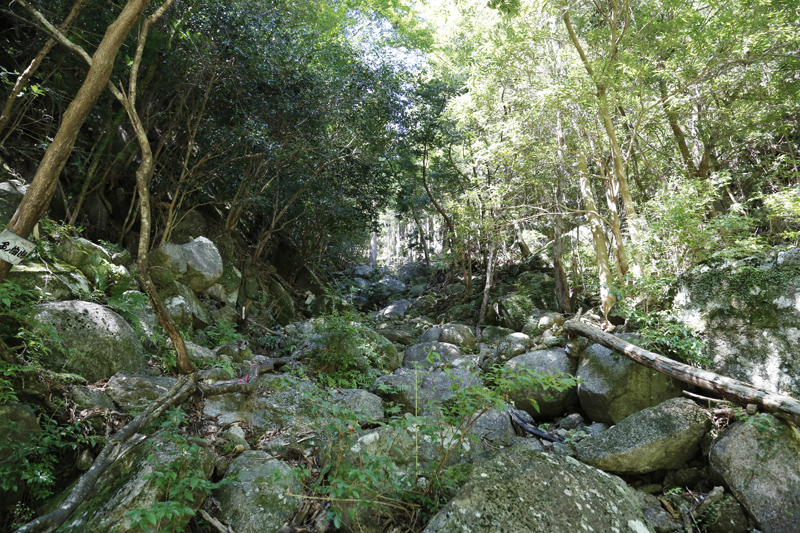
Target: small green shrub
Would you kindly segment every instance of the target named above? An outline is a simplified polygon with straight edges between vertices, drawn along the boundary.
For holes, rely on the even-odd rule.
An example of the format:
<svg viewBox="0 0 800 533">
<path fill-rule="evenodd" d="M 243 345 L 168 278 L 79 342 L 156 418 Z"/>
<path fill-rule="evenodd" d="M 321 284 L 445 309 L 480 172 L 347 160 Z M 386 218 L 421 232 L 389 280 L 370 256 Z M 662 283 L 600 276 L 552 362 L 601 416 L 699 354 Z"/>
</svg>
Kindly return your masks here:
<svg viewBox="0 0 800 533">
<path fill-rule="evenodd" d="M 629 323 L 633 325 L 643 340 L 642 347 L 670 358 L 692 365 L 704 368 L 709 368 L 713 365 L 713 361 L 707 354 L 705 345 L 697 333 L 684 325 L 668 311 L 653 311 L 644 314 L 634 310 L 627 310 L 624 314 L 628 317 Z"/>
<path fill-rule="evenodd" d="M 0 491 L 11 491 L 20 494 L 22 499 L 32 505 L 52 495 L 56 480 L 56 469 L 69 452 L 73 452 L 80 447 L 94 447 L 102 439 L 92 434 L 89 426 L 76 421 L 72 424 L 60 425 L 50 417 L 40 416 L 38 421 L 43 431 L 32 434 L 30 442 L 10 440 L 0 442 L 0 456 L 7 457 L 0 464 Z"/>
<path fill-rule="evenodd" d="M 222 345 L 231 343 L 235 343 L 245 338 L 236 330 L 236 324 L 226 321 L 222 321 L 210 325 L 205 328 L 204 332 L 208 340 L 206 347 L 211 348 L 215 348 Z"/>
<path fill-rule="evenodd" d="M 319 383 L 327 387 L 350 388 L 365 388 L 371 385 L 381 373 L 373 367 L 381 367 L 374 344 L 375 340 L 369 334 L 370 330 L 360 324 L 367 320 L 361 315 L 353 311 L 335 312 L 325 317 L 315 329 L 323 348 L 312 352 L 309 362 L 309 368 L 316 376 Z"/>
</svg>

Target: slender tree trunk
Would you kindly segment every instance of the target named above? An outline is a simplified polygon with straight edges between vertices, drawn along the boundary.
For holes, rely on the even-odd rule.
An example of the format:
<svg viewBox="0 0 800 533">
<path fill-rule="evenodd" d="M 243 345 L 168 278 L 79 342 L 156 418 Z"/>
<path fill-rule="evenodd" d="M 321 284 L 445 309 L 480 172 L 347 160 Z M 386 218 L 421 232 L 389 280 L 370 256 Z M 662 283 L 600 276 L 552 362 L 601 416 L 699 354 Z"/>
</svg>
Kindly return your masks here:
<svg viewBox="0 0 800 533">
<path fill-rule="evenodd" d="M 497 246 L 496 242 L 492 240 L 486 273 L 486 279 L 484 287 L 482 303 L 479 313 L 478 320 L 475 327 L 476 336 L 479 340 L 481 336 L 481 326 L 485 319 L 487 311 L 491 288 L 492 288 L 492 280 L 494 272 L 494 266 L 496 258 Z"/>
<path fill-rule="evenodd" d="M 378 251 L 378 243 L 377 232 L 373 229 L 370 235 L 370 265 L 373 269 L 377 267 Z"/>
<path fill-rule="evenodd" d="M 572 26 L 568 8 L 565 8 L 562 16 L 572 43 L 578 53 L 585 68 L 597 90 L 598 111 L 608 138 L 612 155 L 613 169 L 613 178 L 616 182 L 618 189 L 627 218 L 629 236 L 632 244 L 631 257 L 629 264 L 630 269 L 635 278 L 640 278 L 642 274 L 638 252 L 636 248 L 641 242 L 637 222 L 637 215 L 628 184 L 624 160 L 612 119 L 608 101 L 606 85 L 601 79 L 597 77 L 582 47 Z M 614 19 L 610 29 L 614 32 L 619 8 L 627 9 L 627 5 L 621 6 L 613 3 Z M 619 39 L 612 43 L 611 61 L 615 63 Z M 627 29 L 628 19 L 624 20 L 623 32 Z"/>
<path fill-rule="evenodd" d="M 141 151 L 141 161 L 136 173 L 136 180 L 139 197 L 140 221 L 140 235 L 137 262 L 137 272 L 142 285 L 151 302 L 156 317 L 171 339 L 176 353 L 176 363 L 178 371 L 184 375 L 196 371 L 189 358 L 187 348 L 180 332 L 164 306 L 160 296 L 150 276 L 149 269 L 149 251 L 151 227 L 151 214 L 149 185 L 155 169 L 155 162 L 146 132 L 136 108 L 137 81 L 138 71 L 149 28 L 169 7 L 175 0 L 166 0 L 158 9 L 146 19 L 140 31 L 136 54 L 131 70 L 127 97 L 118 91 L 114 91 L 115 95 L 125 107 L 134 129 Z"/>
<path fill-rule="evenodd" d="M 612 280 L 608 254 L 608 250 L 602 222 L 598 213 L 594 196 L 589 179 L 588 167 L 585 155 L 580 153 L 579 166 L 579 185 L 585 209 L 589 212 L 590 225 L 598 270 L 600 285 L 600 293 L 602 310 L 607 323 L 607 316 L 616 301 L 616 297 L 611 291 Z"/>
<path fill-rule="evenodd" d="M 42 158 L 31 184 L 7 227 L 10 231 L 27 238 L 35 225 L 45 212 L 56 189 L 60 175 L 71 153 L 80 128 L 107 84 L 119 49 L 132 28 L 149 4 L 149 0 L 128 0 L 120 15 L 108 28 L 93 57 L 92 64 L 84 82 L 65 112 L 55 137 Z M 0 259 L 0 281 L 4 280 L 13 265 Z"/>
<path fill-rule="evenodd" d="M 416 212 L 412 208 L 412 214 L 419 233 L 419 240 L 423 253 L 424 260 L 426 267 L 430 267 L 430 260 L 429 256 L 428 247 L 425 234 L 425 230 Z"/>
<path fill-rule="evenodd" d="M 528 245 L 524 240 L 522 227 L 517 220 L 514 220 L 515 239 L 520 251 L 523 260 L 528 259 L 531 255 L 531 251 Z"/>
</svg>

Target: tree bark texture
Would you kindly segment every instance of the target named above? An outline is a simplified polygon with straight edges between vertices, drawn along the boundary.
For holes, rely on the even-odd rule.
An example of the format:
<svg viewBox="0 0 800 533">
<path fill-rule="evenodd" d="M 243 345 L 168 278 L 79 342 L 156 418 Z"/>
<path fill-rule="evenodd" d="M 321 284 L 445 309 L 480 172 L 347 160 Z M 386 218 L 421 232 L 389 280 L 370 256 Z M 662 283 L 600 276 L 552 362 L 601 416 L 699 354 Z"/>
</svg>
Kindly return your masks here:
<svg viewBox="0 0 800 533">
<path fill-rule="evenodd" d="M 649 351 L 622 340 L 595 327 L 573 319 L 565 323 L 563 327 L 565 331 L 583 336 L 644 366 L 686 383 L 714 392 L 739 404 L 756 403 L 767 411 L 782 417 L 796 424 L 800 424 L 800 402 L 792 397 L 760 389 L 751 384 L 687 365 Z"/>
<path fill-rule="evenodd" d="M 23 237 L 28 237 L 35 225 L 46 211 L 58 184 L 60 174 L 71 153 L 80 128 L 108 82 L 117 53 L 134 24 L 140 19 L 150 0 L 128 0 L 120 15 L 108 28 L 94 55 L 90 69 L 83 84 L 63 115 L 61 124 L 52 142 L 45 153 L 38 167 L 33 180 L 7 227 L 11 231 Z M 0 259 L 0 281 L 4 280 L 13 265 Z"/>
<path fill-rule="evenodd" d="M 579 185 L 585 209 L 589 212 L 589 219 L 598 272 L 600 287 L 601 304 L 604 317 L 607 319 L 608 314 L 616 302 L 616 298 L 611 291 L 612 277 L 609 261 L 607 244 L 602 222 L 598 213 L 593 191 L 589 179 L 588 167 L 585 155 L 581 154 L 579 160 Z"/>
</svg>

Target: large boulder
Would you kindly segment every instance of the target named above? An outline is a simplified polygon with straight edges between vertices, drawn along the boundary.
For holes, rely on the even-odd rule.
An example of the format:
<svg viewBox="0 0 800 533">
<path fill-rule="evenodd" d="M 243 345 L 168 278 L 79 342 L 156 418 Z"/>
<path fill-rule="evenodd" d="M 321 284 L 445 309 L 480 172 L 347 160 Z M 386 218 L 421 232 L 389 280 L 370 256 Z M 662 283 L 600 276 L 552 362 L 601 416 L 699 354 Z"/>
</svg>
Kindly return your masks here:
<svg viewBox="0 0 800 533">
<path fill-rule="evenodd" d="M 27 191 L 28 187 L 27 183 L 18 179 L 12 179 L 0 183 L 0 227 L 5 227 L 16 212 L 16 209 Z"/>
<path fill-rule="evenodd" d="M 698 452 L 701 441 L 710 428 L 710 419 L 706 412 L 689 399 L 674 398 L 652 408 L 645 409 L 626 418 L 608 430 L 583 438 L 575 447 L 581 461 L 606 471 L 627 474 L 643 474 L 662 469 L 677 469 L 687 462 Z"/>
<path fill-rule="evenodd" d="M 509 328 L 515 331 L 522 331 L 528 324 L 537 322 L 541 313 L 540 309 L 555 309 L 555 292 L 554 287 L 552 293 L 547 292 L 536 295 L 526 292 L 511 293 L 501 297 L 491 303 L 487 317 L 487 321 L 493 325 Z"/>
<path fill-rule="evenodd" d="M 800 514 L 800 438 L 795 429 L 766 414 L 760 414 L 729 426 L 714 443 L 710 451 L 709 462 L 712 474 L 724 483 L 755 521 L 759 529 L 767 533 L 788 533 L 798 531 L 798 518 Z"/>
<path fill-rule="evenodd" d="M 517 408 L 526 411 L 535 420 L 549 420 L 567 413 L 578 404 L 577 386 L 573 386 L 561 391 L 540 388 L 528 389 L 518 392 L 511 398 Z M 524 369 L 528 369 L 544 375 L 548 374 L 560 376 L 572 377 L 578 365 L 568 357 L 564 349 L 547 349 L 530 352 L 514 357 L 505 364 L 506 369 L 519 371 Z"/>
<path fill-rule="evenodd" d="M 88 296 L 91 292 L 91 287 L 87 279 L 77 268 L 58 262 L 47 264 L 27 261 L 15 266 L 9 274 L 8 280 L 18 285 L 23 289 L 28 291 L 39 292 L 55 300 L 79 299 Z"/>
<path fill-rule="evenodd" d="M 449 363 L 462 356 L 457 346 L 448 343 L 440 342 L 424 342 L 407 347 L 404 353 L 403 366 L 409 368 L 413 368 L 417 366 L 424 368 L 431 368 L 443 364 Z M 433 363 L 429 362 L 429 356 L 433 353 Z"/>
<path fill-rule="evenodd" d="M 193 327 L 199 329 L 209 326 L 211 322 L 210 314 L 193 290 L 178 281 L 174 281 L 160 289 L 160 294 L 163 300 L 164 307 L 177 326 L 188 329 Z"/>
<path fill-rule="evenodd" d="M 301 359 L 320 361 L 331 359 L 331 353 L 340 358 L 350 358 L 366 367 L 376 369 L 382 373 L 391 373 L 401 365 L 402 359 L 395 346 L 388 339 L 377 332 L 356 322 L 344 322 L 338 319 L 332 319 L 326 322 L 317 321 L 298 324 L 288 328 L 289 342 L 293 342 L 298 348 L 298 355 Z"/>
<path fill-rule="evenodd" d="M 196 447 L 189 451 L 174 440 L 169 432 L 160 432 L 149 438 L 142 436 L 133 439 L 133 445 L 100 476 L 90 498 L 79 506 L 59 531 L 82 533 L 107 533 L 133 531 L 133 525 L 128 513 L 135 510 L 151 510 L 156 503 L 170 499 L 169 484 L 162 482 L 162 478 L 156 474 L 170 470 L 180 474 L 178 479 L 190 475 L 201 481 L 210 479 L 214 465 L 214 455 L 203 447 Z M 204 500 L 204 492 L 194 485 L 186 488 L 186 492 L 173 497 L 192 510 L 198 509 Z M 190 516 L 184 515 L 169 524 L 176 528 L 189 523 Z"/>
<path fill-rule="evenodd" d="M 223 269 L 223 273 L 219 280 L 206 291 L 206 295 L 220 301 L 230 308 L 236 308 L 242 279 L 242 273 L 233 266 L 227 266 Z"/>
<path fill-rule="evenodd" d="M 681 396 L 684 386 L 676 380 L 638 364 L 598 344 L 590 344 L 580 355 L 580 361 L 577 374 L 581 381 L 578 390 L 581 407 L 592 420 L 609 424 L 616 424 L 628 416 L 643 409 L 657 405 L 668 399 Z M 636 342 L 631 336 L 620 336 L 629 342 Z"/>
<path fill-rule="evenodd" d="M 481 362 L 481 367 L 485 370 L 489 370 L 496 365 L 500 365 L 511 359 L 528 351 L 533 345 L 533 340 L 527 335 L 523 333 L 512 333 L 502 339 L 492 352 L 486 355 Z"/>
<path fill-rule="evenodd" d="M 208 239 L 204 237 L 199 237 L 183 245 L 169 243 L 161 246 L 153 251 L 150 255 L 150 269 L 153 282 L 160 286 L 165 286 L 174 281 L 178 281 L 185 285 L 195 292 L 205 291 L 211 287 L 222 277 L 223 271 L 222 259 L 215 245 Z"/>
<path fill-rule="evenodd" d="M 133 373 L 142 372 L 148 368 L 143 347 L 130 325 L 118 314 L 99 304 L 77 300 L 47 303 L 33 306 L 31 316 L 45 327 L 52 327 L 58 336 L 58 340 L 53 339 L 46 341 L 55 348 L 43 363 L 47 368 L 59 371 L 66 371 L 78 374 L 90 381 L 95 381 L 111 377 L 118 372 Z"/>
<path fill-rule="evenodd" d="M 120 279 L 130 277 L 127 269 L 114 263 L 111 254 L 104 248 L 92 242 L 82 238 L 63 238 L 56 250 L 57 257 L 62 261 L 80 270 L 87 279 L 100 286 L 112 284 Z"/>
<path fill-rule="evenodd" d="M 713 268 L 707 266 L 695 268 L 680 278 L 674 304 L 677 313 L 686 325 L 698 332 L 705 343 L 708 355 L 713 359 L 716 372 L 752 383 L 759 387 L 796 396 L 800 395 L 800 248 L 794 248 L 775 255 L 764 261 L 746 260 L 732 262 Z"/>
<path fill-rule="evenodd" d="M 115 375 L 107 382 L 105 392 L 122 411 L 143 410 L 173 387 L 178 380 L 175 378 L 124 374 L 120 373 Z"/>
<path fill-rule="evenodd" d="M 379 317 L 391 319 L 403 317 L 412 303 L 406 299 L 402 299 L 392 303 L 378 312 Z"/>
<path fill-rule="evenodd" d="M 464 388 L 472 386 L 482 387 L 482 380 L 467 370 L 458 368 L 447 371 L 430 371 L 418 369 L 414 370 L 399 368 L 393 374 L 379 377 L 368 390 L 379 396 L 385 401 L 392 402 L 406 412 L 414 414 L 433 414 L 439 412 L 442 404 L 453 397 L 455 388 Z"/>
<path fill-rule="evenodd" d="M 226 522 L 238 533 L 259 533 L 277 531 L 287 519 L 293 515 L 299 501 L 286 493 L 290 491 L 299 498 L 304 491 L 291 471 L 291 467 L 263 451 L 245 451 L 233 460 L 225 475 L 232 483 L 224 485 L 216 491 L 215 496 L 219 501 L 221 509 L 219 517 Z"/>
<path fill-rule="evenodd" d="M 466 531 L 511 532 L 573 533 L 577 531 L 644 533 L 653 531 L 644 517 L 635 494 L 623 481 L 579 462 L 569 457 L 511 447 L 501 451 L 489 460 L 475 465 L 466 482 L 453 499 L 433 517 L 424 531 L 426 533 L 461 533 Z"/>
<path fill-rule="evenodd" d="M 473 352 L 477 346 L 474 334 L 472 330 L 469 326 L 462 324 L 446 324 L 441 327 L 441 332 L 437 341 L 455 345 L 467 352 Z"/>
<path fill-rule="evenodd" d="M 386 329 L 382 328 L 375 331 L 391 342 L 398 345 L 409 346 L 414 344 L 414 335 L 409 331 L 401 329 Z"/>
</svg>

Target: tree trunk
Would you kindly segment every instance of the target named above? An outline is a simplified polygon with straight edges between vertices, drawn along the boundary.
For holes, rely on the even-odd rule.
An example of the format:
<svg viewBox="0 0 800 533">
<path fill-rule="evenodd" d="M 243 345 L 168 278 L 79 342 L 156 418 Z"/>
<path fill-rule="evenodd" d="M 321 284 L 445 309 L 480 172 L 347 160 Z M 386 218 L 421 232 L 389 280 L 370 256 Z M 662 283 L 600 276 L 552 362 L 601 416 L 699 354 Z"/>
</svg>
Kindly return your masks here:
<svg viewBox="0 0 800 533">
<path fill-rule="evenodd" d="M 136 180 L 139 197 L 140 219 L 140 236 L 137 261 L 137 272 L 142 285 L 151 302 L 153 310 L 159 323 L 165 330 L 172 341 L 176 354 L 176 363 L 179 372 L 183 374 L 194 373 L 195 369 L 189 358 L 185 343 L 174 322 L 167 312 L 149 273 L 149 250 L 151 226 L 151 214 L 149 185 L 155 169 L 155 162 L 145 129 L 135 108 L 137 91 L 136 84 L 139 66 L 149 28 L 175 0 L 166 0 L 158 10 L 147 18 L 141 29 L 136 53 L 131 70 L 127 97 L 118 91 L 114 91 L 115 95 L 125 107 L 134 129 L 141 152 L 141 161 L 136 173 Z"/>
<path fill-rule="evenodd" d="M 792 397 L 763 390 L 747 383 L 678 362 L 636 346 L 592 326 L 573 319 L 565 323 L 563 327 L 565 331 L 581 335 L 644 366 L 686 383 L 711 391 L 740 404 L 756 403 L 768 411 L 780 415 L 796 424 L 800 424 L 800 402 Z"/>
<path fill-rule="evenodd" d="M 563 218 L 561 214 L 561 208 L 557 205 L 554 223 L 554 244 L 553 249 L 554 271 L 556 294 L 558 310 L 563 313 L 571 313 L 571 303 L 569 283 L 562 265 L 563 249 Z M 556 193 L 556 203 L 561 204 L 561 179 L 559 178 L 557 182 Z"/>
<path fill-rule="evenodd" d="M 494 272 L 494 265 L 496 257 L 497 246 L 496 242 L 492 241 L 486 272 L 486 280 L 483 293 L 483 297 L 477 323 L 475 328 L 476 338 L 481 339 L 481 326 L 485 319 L 487 311 L 490 292 L 492 285 L 492 280 Z"/>
<path fill-rule="evenodd" d="M 600 283 L 600 295 L 603 314 L 607 321 L 608 314 L 616 301 L 616 297 L 610 290 L 612 282 L 608 253 L 607 243 L 602 222 L 598 214 L 593 192 L 589 180 L 588 165 L 584 154 L 580 154 L 579 165 L 579 185 L 585 209 L 589 212 L 589 217 Z"/>
<path fill-rule="evenodd" d="M 426 236 L 425 235 L 425 230 L 420 220 L 415 211 L 414 212 L 412 208 L 412 214 L 419 232 L 419 240 L 423 253 L 424 260 L 426 267 L 430 267 L 430 260 Z"/>
<path fill-rule="evenodd" d="M 522 228 L 517 220 L 514 220 L 515 239 L 520 251 L 523 260 L 527 260 L 531 255 L 531 251 L 528 245 L 524 240 Z"/>
<path fill-rule="evenodd" d="M 640 278 L 642 274 L 640 261 L 638 252 L 635 248 L 641 243 L 636 218 L 636 212 L 628 184 L 624 160 L 611 116 L 607 95 L 606 85 L 595 73 L 573 29 L 569 14 L 569 9 L 565 9 L 562 16 L 572 43 L 579 55 L 589 76 L 597 90 L 598 111 L 603 123 L 610 144 L 613 166 L 613 176 L 608 177 L 615 180 L 627 217 L 630 240 L 633 246 L 629 266 L 634 277 Z M 612 46 L 610 61 L 616 62 L 618 40 Z M 620 6 L 614 5 L 614 11 L 620 7 L 628 10 L 628 6 Z M 627 30 L 627 19 L 621 31 Z M 612 25 L 611 31 L 615 32 L 617 28 Z"/>
<path fill-rule="evenodd" d="M 45 153 L 38 167 L 33 180 L 7 227 L 11 231 L 27 239 L 36 224 L 46 211 L 58 184 L 60 174 L 70 156 L 80 128 L 107 84 L 119 49 L 133 26 L 137 22 L 148 5 L 150 0 L 128 0 L 120 15 L 108 28 L 93 57 L 92 64 L 84 82 L 65 112 L 60 126 L 52 142 Z M 0 260 L 0 281 L 4 280 L 12 267 L 10 263 Z"/>
</svg>

